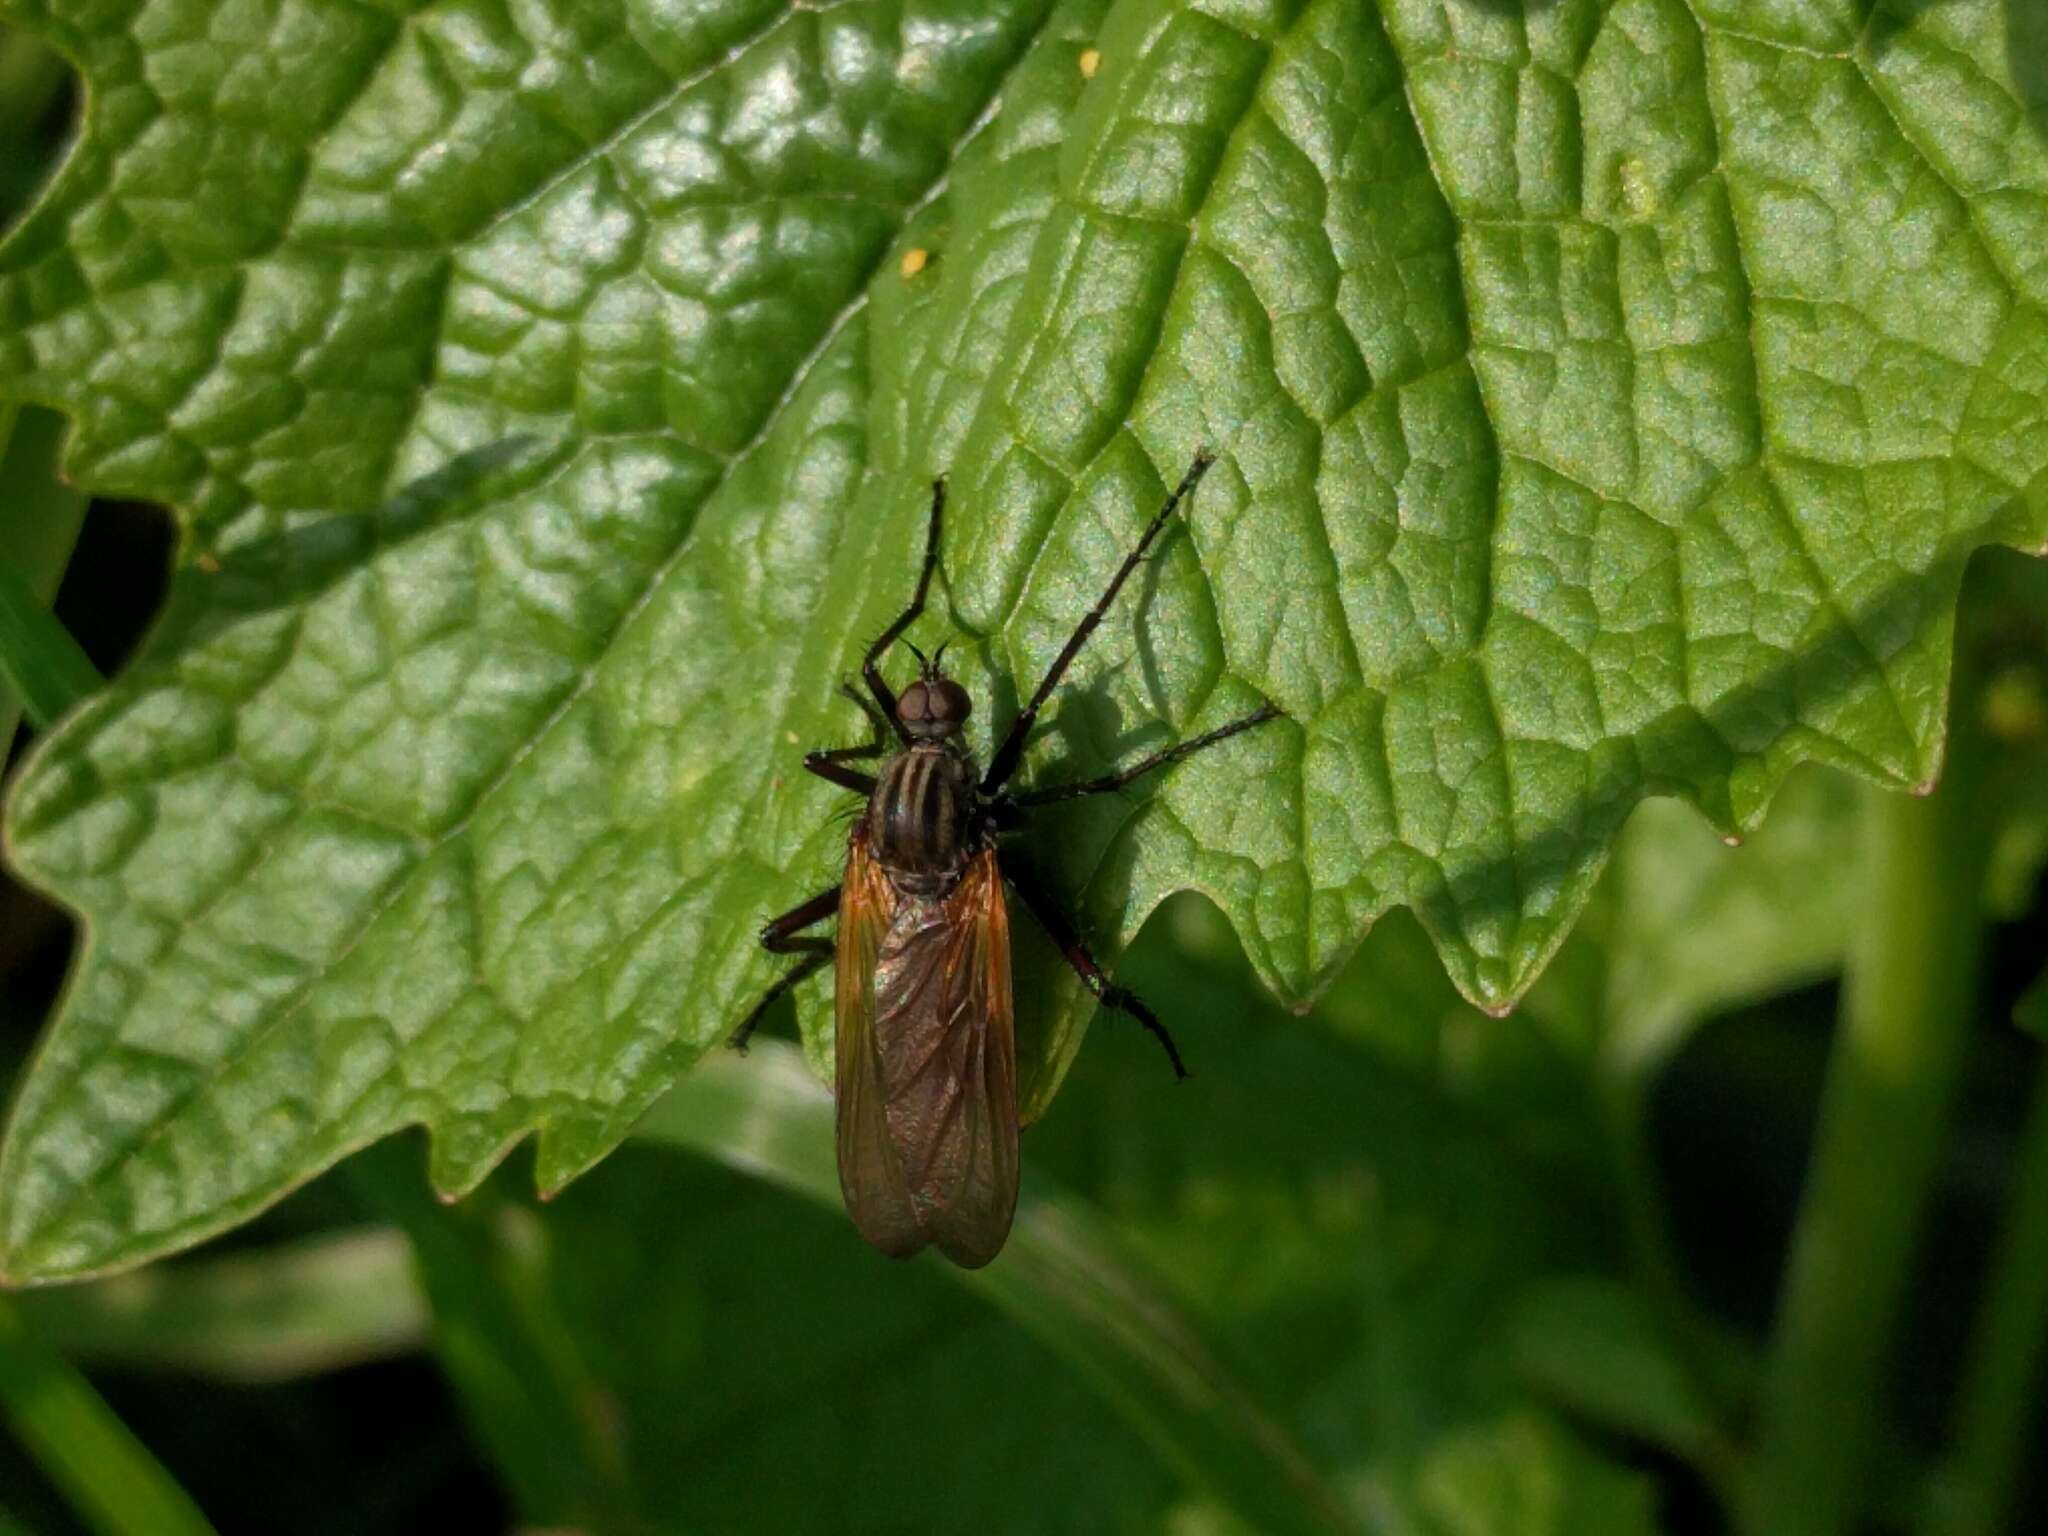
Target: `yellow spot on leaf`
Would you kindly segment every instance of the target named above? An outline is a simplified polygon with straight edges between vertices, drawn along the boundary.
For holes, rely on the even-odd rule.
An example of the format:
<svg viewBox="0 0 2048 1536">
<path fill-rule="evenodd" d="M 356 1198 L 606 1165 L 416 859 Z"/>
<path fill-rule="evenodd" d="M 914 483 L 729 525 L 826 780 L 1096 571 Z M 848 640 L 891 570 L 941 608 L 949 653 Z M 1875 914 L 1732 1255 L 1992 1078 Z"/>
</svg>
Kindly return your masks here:
<svg viewBox="0 0 2048 1536">
<path fill-rule="evenodd" d="M 900 275 L 907 280 L 913 278 L 925 268 L 929 259 L 929 252 L 923 248 L 914 247 L 905 251 L 900 261 Z"/>
<path fill-rule="evenodd" d="M 1099 50 L 1091 48 L 1080 54 L 1078 62 L 1080 71 L 1085 79 L 1093 79 L 1100 65 L 1101 55 Z"/>
</svg>

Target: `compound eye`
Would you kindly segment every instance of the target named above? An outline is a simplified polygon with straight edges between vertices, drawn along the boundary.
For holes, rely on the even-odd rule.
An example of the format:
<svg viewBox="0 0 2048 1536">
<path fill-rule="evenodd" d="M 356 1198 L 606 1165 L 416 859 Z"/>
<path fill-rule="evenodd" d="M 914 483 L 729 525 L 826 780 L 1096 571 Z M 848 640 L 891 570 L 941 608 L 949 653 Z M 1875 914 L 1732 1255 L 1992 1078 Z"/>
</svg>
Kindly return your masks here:
<svg viewBox="0 0 2048 1536">
<path fill-rule="evenodd" d="M 917 681 L 909 685 L 897 699 L 897 717 L 906 724 L 921 723 L 927 719 L 931 712 L 931 690 L 925 682 Z"/>
<path fill-rule="evenodd" d="M 930 685 L 928 711 L 935 721 L 951 724 L 963 723 L 971 713 L 971 699 L 963 685 L 949 679 L 941 679 Z"/>
</svg>

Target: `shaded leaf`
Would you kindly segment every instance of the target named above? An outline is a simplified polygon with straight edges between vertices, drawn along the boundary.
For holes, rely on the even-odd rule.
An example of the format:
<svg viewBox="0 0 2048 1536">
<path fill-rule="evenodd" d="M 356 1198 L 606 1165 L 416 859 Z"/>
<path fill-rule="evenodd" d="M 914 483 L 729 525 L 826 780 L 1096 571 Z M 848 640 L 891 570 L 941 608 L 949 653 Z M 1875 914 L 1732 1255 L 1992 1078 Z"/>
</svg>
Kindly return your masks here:
<svg viewBox="0 0 2048 1536">
<path fill-rule="evenodd" d="M 629 1145 L 613 1163 L 550 1206 L 546 1217 L 564 1314 L 603 1381 L 632 1480 L 639 1530 L 746 1536 L 756 1533 L 1014 1532 L 1045 1536 L 1081 1529 L 1130 1534 L 1171 1529 L 1167 1513 L 1191 1497 L 1116 1406 L 1089 1389 L 1054 1351 L 932 1267 L 894 1265 L 863 1246 L 840 1212 L 674 1151 Z"/>
<path fill-rule="evenodd" d="M 1666 803 L 1646 805 L 1622 839 L 1611 891 L 1618 915 L 1607 931 L 1605 1047 L 1614 1065 L 1640 1075 L 1654 1070 L 1680 1043 L 1689 1028 L 1711 1014 L 1835 972 L 1867 895 L 1856 876 L 1862 859 L 1856 786 L 1838 774 L 1814 769 L 1786 785 L 1762 830 L 1737 848 L 1724 847 L 1707 829 Z"/>
<path fill-rule="evenodd" d="M 273 1245 L 255 1253 L 232 1254 L 115 1277 L 88 1286 L 30 1292 L 17 1302 L 31 1325 L 49 1345 L 96 1367 L 119 1365 L 148 1370 L 174 1370 L 234 1381 L 277 1382 L 420 1349 L 426 1340 L 426 1308 L 405 1241 L 395 1229 L 367 1229 Z"/>
<path fill-rule="evenodd" d="M 1026 1188 L 1002 1263 L 982 1270 L 943 1272 L 993 1300 L 1005 1313 L 1050 1345 L 1125 1413 L 1194 1486 L 1208 1489 L 1250 1525 L 1268 1531 L 1332 1532 L 1352 1526 L 1286 1432 L 1232 1379 L 1158 1277 L 1130 1264 L 1085 1203 L 1045 1189 L 1035 1180 Z M 831 1103 L 782 1048 L 763 1048 L 758 1062 L 719 1061 L 693 1076 L 649 1116 L 640 1134 L 692 1148 L 758 1174 L 837 1211 L 841 1198 L 830 1154 Z"/>
<path fill-rule="evenodd" d="M 1696 1464 L 1726 1472 L 1733 1452 L 1714 1413 L 1663 1335 L 1653 1308 L 1625 1286 L 1604 1280 L 1561 1278 L 1530 1289 L 1516 1305 L 1510 1342 L 1516 1367 L 1539 1392 L 1595 1423 L 1670 1449 Z"/>
<path fill-rule="evenodd" d="M 1652 1533 L 1658 1529 L 1654 1494 L 1645 1481 L 1605 1465 L 1553 1424 L 1535 1418 L 1515 1417 L 1454 1439 L 1432 1457 L 1421 1477 L 1421 1498 L 1429 1516 L 1429 1529 L 1440 1536 L 1619 1536 L 1623 1533 Z"/>
<path fill-rule="evenodd" d="M 457 1212 L 443 1209 L 422 1189 L 404 1148 L 393 1143 L 357 1159 L 349 1174 L 368 1202 L 391 1217 L 408 1236 L 416 1278 L 430 1312 L 433 1351 L 458 1393 L 476 1436 L 491 1452 L 524 1518 L 538 1525 L 618 1530 L 626 1508 L 625 1472 L 611 1414 L 549 1281 L 550 1237 L 528 1208 L 485 1200 Z"/>
<path fill-rule="evenodd" d="M 1542 1425 L 1530 1449 L 1559 1485 L 1616 1471 L 1557 1422 L 1545 1386 L 1520 1371 L 1513 1346 L 1526 1295 L 1568 1276 L 1621 1277 L 1628 1262 L 1615 1213 L 1615 1175 L 1588 1103 L 1587 1064 L 1550 1048 L 1532 1007 L 1503 1022 L 1431 992 L 1410 970 L 1427 945 L 1411 922 L 1391 922 L 1376 930 L 1304 1027 L 1257 993 L 1220 914 L 1195 898 L 1167 906 L 1130 956 L 1128 978 L 1175 1027 L 1196 1077 L 1174 1089 L 1159 1054 L 1136 1028 L 1113 1030 L 1028 1142 L 1029 1164 L 1084 1192 L 1218 1326 L 1217 1338 L 1286 1404 L 1312 1453 L 1332 1459 L 1369 1530 L 1433 1531 L 1427 1469 L 1508 1418 Z"/>
<path fill-rule="evenodd" d="M 2044 1041 L 2048 1041 L 2048 971 L 2044 971 L 2023 995 L 2016 1007 L 2015 1017 L 2020 1026 Z"/>
</svg>

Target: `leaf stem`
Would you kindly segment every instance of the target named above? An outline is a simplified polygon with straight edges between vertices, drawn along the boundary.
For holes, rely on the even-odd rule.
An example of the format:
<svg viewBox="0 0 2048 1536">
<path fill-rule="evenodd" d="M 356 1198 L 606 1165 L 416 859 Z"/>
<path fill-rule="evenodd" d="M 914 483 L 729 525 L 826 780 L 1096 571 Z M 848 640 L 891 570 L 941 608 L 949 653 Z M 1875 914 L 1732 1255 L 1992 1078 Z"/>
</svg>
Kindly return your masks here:
<svg viewBox="0 0 2048 1536">
<path fill-rule="evenodd" d="M 33 726 L 45 730 L 62 714 L 103 685 L 103 679 L 74 638 L 50 612 L 38 602 L 27 576 L 6 558 L 0 556 L 0 679 L 9 687 Z"/>
<path fill-rule="evenodd" d="M 49 611 L 77 540 L 89 500 L 60 481 L 57 467 L 63 419 L 51 411 L 9 405 L 0 408 L 0 681 L 0 759 L 12 739 L 24 705 L 39 728 L 101 682 L 96 669 Z"/>
<path fill-rule="evenodd" d="M 1760 1445 L 1742 1516 L 1750 1536 L 1834 1536 L 1854 1520 L 1888 1345 L 1943 1140 L 1964 1043 L 1974 1016 L 1991 820 L 1981 802 L 1986 786 L 1985 744 L 1967 706 L 1954 710 L 1946 784 L 1924 798 L 1871 789 L 1866 798 L 1868 909 L 1849 946 L 1841 1015 L 1825 1084 L 1813 1152 L 1782 1289 L 1764 1390 Z M 1955 698 L 1974 700 L 1959 653 Z"/>
<path fill-rule="evenodd" d="M 2034 1392 L 2048 1335 L 2048 1060 L 2038 1066 L 2009 1222 L 1992 1264 L 1987 1296 L 1977 1319 L 1956 1414 L 1953 1451 L 1928 1528 L 1930 1536 L 1995 1536 L 2005 1528 L 2023 1450 L 2039 1441 L 2028 1434 L 2040 1411 Z"/>
<path fill-rule="evenodd" d="M 82 1374 L 33 1335 L 13 1301 L 0 1297 L 0 1405 L 20 1441 L 87 1526 L 104 1536 L 211 1536 L 212 1527 L 175 1480 L 121 1422 Z"/>
</svg>

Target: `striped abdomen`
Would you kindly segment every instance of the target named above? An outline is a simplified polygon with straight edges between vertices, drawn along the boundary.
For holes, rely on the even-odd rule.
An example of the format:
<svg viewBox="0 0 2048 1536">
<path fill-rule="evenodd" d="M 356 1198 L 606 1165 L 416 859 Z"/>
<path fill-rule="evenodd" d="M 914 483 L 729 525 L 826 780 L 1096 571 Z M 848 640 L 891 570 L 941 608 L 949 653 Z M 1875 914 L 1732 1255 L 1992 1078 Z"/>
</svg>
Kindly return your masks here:
<svg viewBox="0 0 2048 1536">
<path fill-rule="evenodd" d="M 973 763 L 963 754 L 939 744 L 919 744 L 893 757 L 885 767 L 869 803 L 867 821 L 870 843 L 879 863 L 899 888 L 917 894 L 936 894 L 948 888 L 960 874 L 973 850 L 969 846 L 974 783 Z"/>
</svg>

